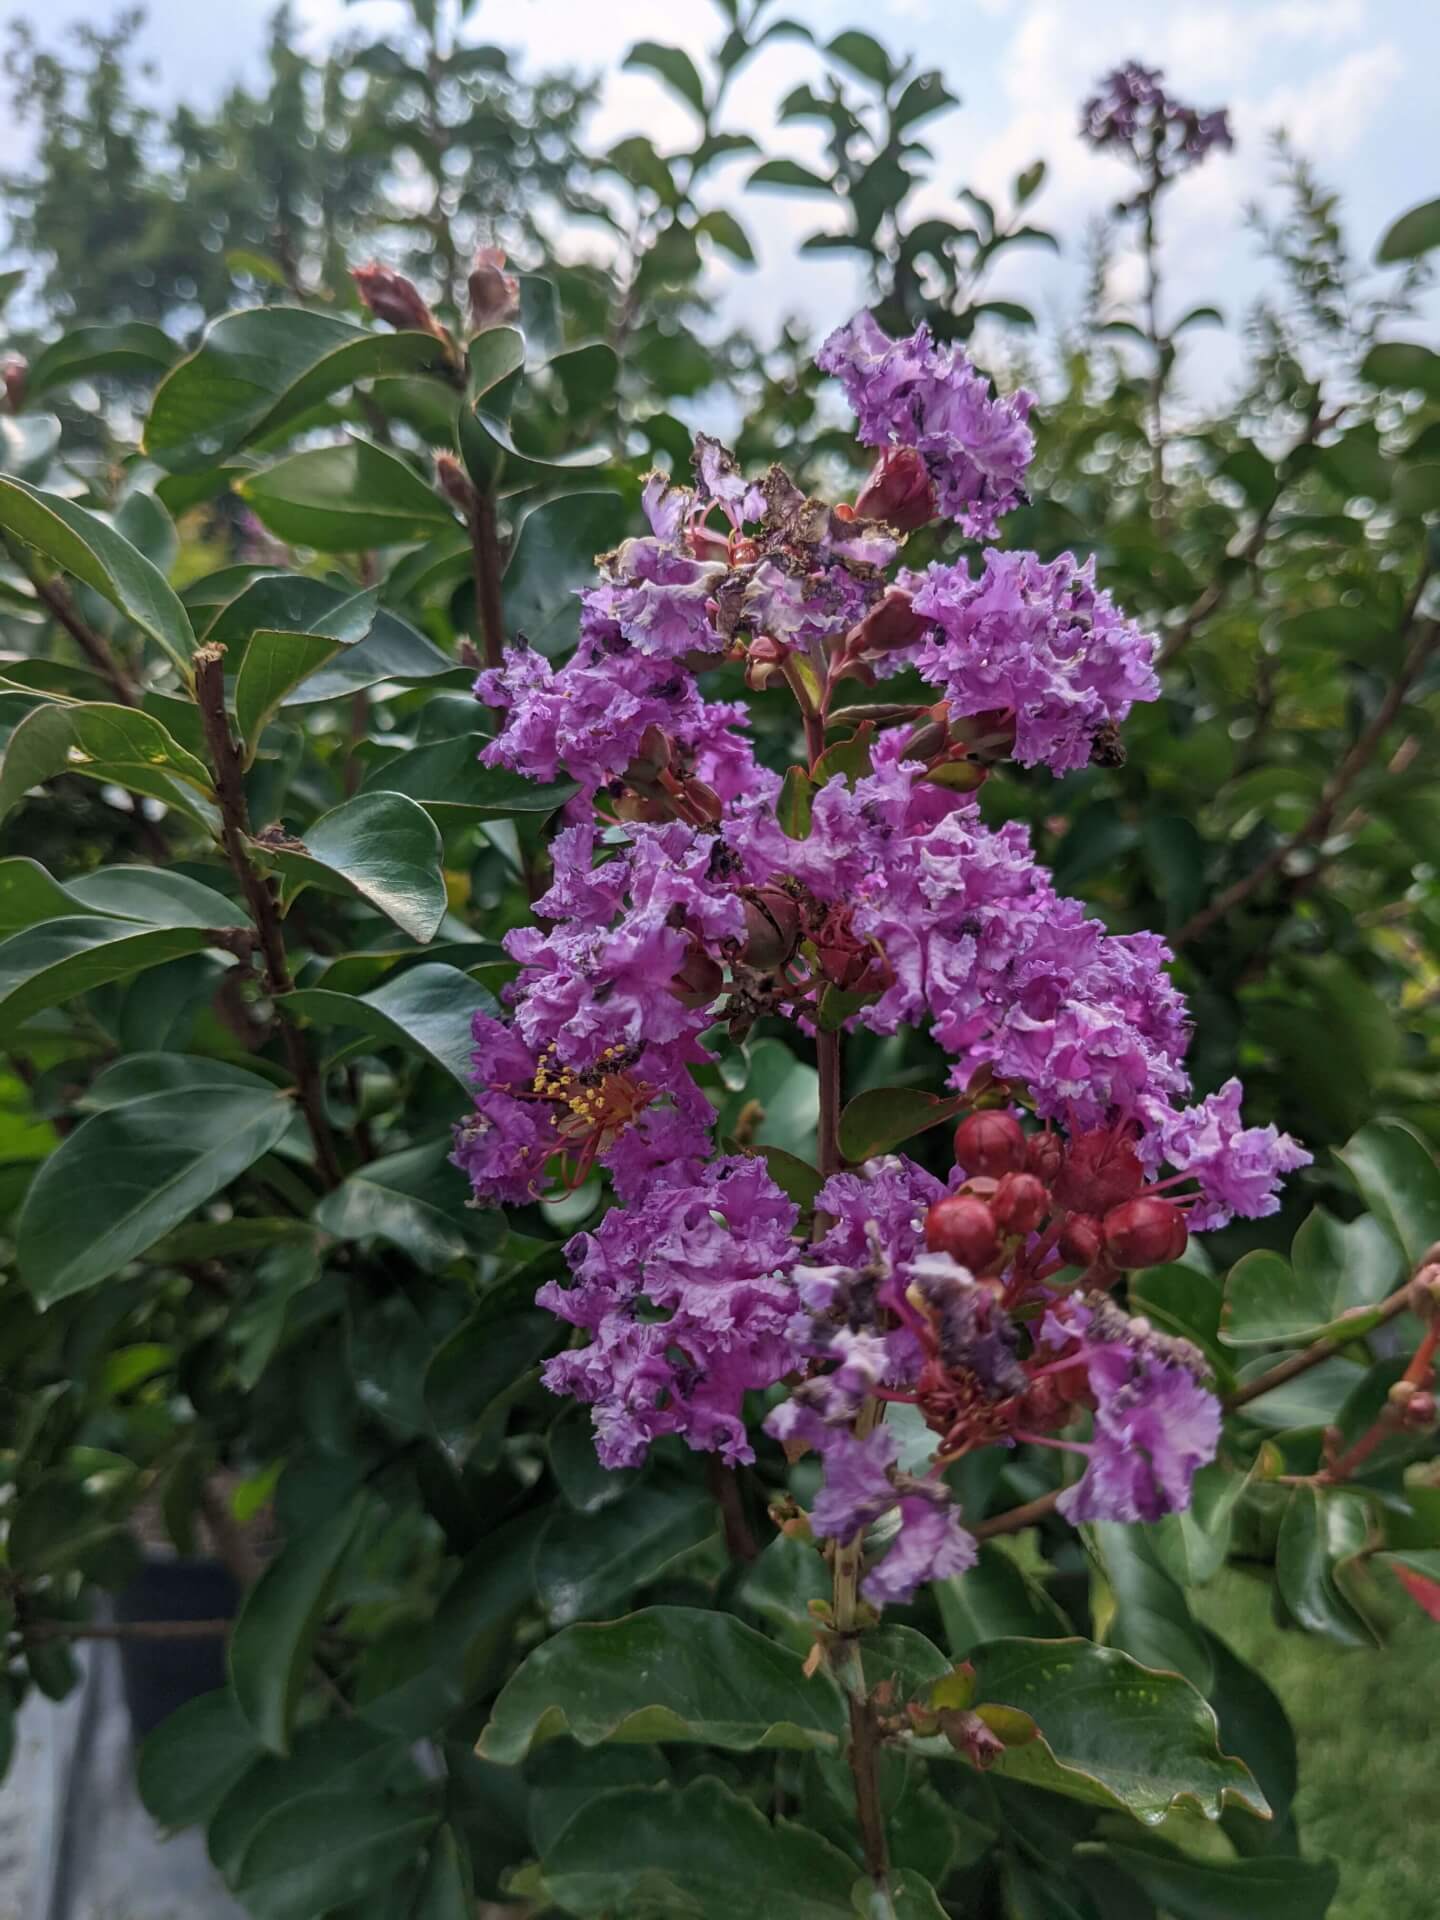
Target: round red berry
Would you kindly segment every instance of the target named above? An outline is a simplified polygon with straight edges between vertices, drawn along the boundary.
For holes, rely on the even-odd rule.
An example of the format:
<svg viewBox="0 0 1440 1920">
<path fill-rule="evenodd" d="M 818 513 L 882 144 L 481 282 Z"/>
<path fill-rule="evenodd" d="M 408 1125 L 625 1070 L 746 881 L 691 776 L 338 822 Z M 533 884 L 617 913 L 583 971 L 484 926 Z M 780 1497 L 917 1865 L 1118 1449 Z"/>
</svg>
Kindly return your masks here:
<svg viewBox="0 0 1440 1920">
<path fill-rule="evenodd" d="M 1014 1234 L 1028 1234 L 1038 1227 L 1048 1209 L 1049 1197 L 1043 1184 L 1033 1173 L 1016 1172 L 1005 1175 L 1000 1181 L 991 1204 L 994 1217 L 1003 1232 Z"/>
<path fill-rule="evenodd" d="M 954 1145 L 956 1161 L 970 1174 L 997 1178 L 1005 1174 L 1022 1170 L 1026 1163 L 1026 1138 L 1018 1121 L 1010 1114 L 999 1111 L 985 1111 L 971 1114 L 957 1128 Z"/>
<path fill-rule="evenodd" d="M 985 1202 L 972 1196 L 953 1195 L 939 1201 L 929 1209 L 925 1221 L 925 1239 L 929 1250 L 947 1254 L 973 1272 L 984 1268 L 998 1251 L 999 1237 L 994 1214 Z"/>
<path fill-rule="evenodd" d="M 1102 1232 L 1107 1253 L 1118 1268 L 1133 1269 L 1161 1265 L 1178 1260 L 1186 1250 L 1188 1234 L 1183 1212 L 1171 1202 L 1158 1197 L 1142 1195 L 1110 1210 L 1104 1217 Z"/>
</svg>

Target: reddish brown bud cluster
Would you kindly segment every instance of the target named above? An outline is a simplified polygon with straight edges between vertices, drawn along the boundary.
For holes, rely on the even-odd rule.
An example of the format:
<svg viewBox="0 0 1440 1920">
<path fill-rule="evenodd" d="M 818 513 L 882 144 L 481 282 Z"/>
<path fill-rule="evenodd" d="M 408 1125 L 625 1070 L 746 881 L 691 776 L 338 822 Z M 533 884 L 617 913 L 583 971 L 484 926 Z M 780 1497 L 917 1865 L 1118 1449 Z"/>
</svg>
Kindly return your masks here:
<svg viewBox="0 0 1440 1920">
<path fill-rule="evenodd" d="M 1042 1182 L 1033 1174 L 1026 1172 L 1010 1172 L 1000 1179 L 990 1206 L 995 1219 L 1003 1233 L 1023 1235 L 1036 1231 L 1049 1209 L 1049 1196 Z"/>
<path fill-rule="evenodd" d="M 957 1193 L 940 1200 L 929 1209 L 924 1225 L 926 1243 L 931 1251 L 947 1254 L 972 1272 L 980 1272 L 991 1260 L 999 1248 L 999 1234 L 995 1217 L 990 1206 L 979 1197 Z"/>
<path fill-rule="evenodd" d="M 1102 1228 L 1105 1251 L 1115 1266 L 1124 1269 L 1135 1269 L 1171 1263 L 1181 1258 L 1188 1244 L 1188 1232 L 1183 1214 L 1175 1204 L 1159 1197 L 1143 1195 L 1110 1210 L 1104 1217 Z"/>
<path fill-rule="evenodd" d="M 414 284 L 405 276 L 378 262 L 349 270 L 361 301 L 374 316 L 398 329 L 429 332 L 438 338 L 449 339 L 447 334 Z"/>
<path fill-rule="evenodd" d="M 968 1174 L 998 1179 L 1002 1175 L 1023 1170 L 1027 1162 L 1027 1144 L 1023 1129 L 1013 1115 L 1000 1111 L 983 1111 L 969 1115 L 957 1129 L 954 1142 L 955 1158 Z"/>
</svg>

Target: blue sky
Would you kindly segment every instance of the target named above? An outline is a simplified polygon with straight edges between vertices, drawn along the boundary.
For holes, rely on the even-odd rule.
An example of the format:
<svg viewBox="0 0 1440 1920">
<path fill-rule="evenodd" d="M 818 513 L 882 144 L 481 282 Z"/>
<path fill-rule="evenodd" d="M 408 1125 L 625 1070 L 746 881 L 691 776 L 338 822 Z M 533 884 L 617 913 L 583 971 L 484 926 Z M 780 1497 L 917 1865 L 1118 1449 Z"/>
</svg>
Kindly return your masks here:
<svg viewBox="0 0 1440 1920">
<path fill-rule="evenodd" d="M 1269 191 L 1268 131 L 1283 124 L 1343 194 L 1351 242 L 1363 259 L 1395 213 L 1440 191 L 1440 139 L 1435 126 L 1435 74 L 1440 71 L 1440 8 L 1423 0 L 1040 0 L 794 0 L 784 9 L 823 36 L 857 23 L 941 70 L 964 107 L 926 130 L 938 157 L 926 209 L 954 208 L 953 189 L 965 182 L 994 194 L 1035 157 L 1049 161 L 1050 177 L 1033 215 L 1068 236 L 1064 258 L 1017 249 L 994 290 L 1022 298 L 1047 321 L 1060 321 L 1078 300 L 1083 226 L 1124 190 L 1124 168 L 1083 148 L 1074 132 L 1077 104 L 1098 72 L 1128 55 L 1164 67 L 1171 90 L 1200 106 L 1229 105 L 1238 149 L 1210 161 L 1173 194 L 1167 225 L 1167 275 L 1174 309 L 1211 300 L 1239 318 L 1265 277 L 1243 209 Z M 532 64 L 568 64 L 609 74 L 592 133 L 603 142 L 643 128 L 661 143 L 685 141 L 689 116 L 648 77 L 615 71 L 628 45 L 641 36 L 679 42 L 698 54 L 714 37 L 718 12 L 704 0 L 506 0 L 504 7 L 480 0 L 467 33 L 513 46 Z M 836 323 L 855 302 L 856 284 L 848 265 L 794 254 L 796 239 L 826 221 L 823 204 L 779 194 L 749 198 L 746 214 L 760 249 L 757 270 L 721 270 L 716 299 L 765 323 L 797 310 L 818 329 Z M 163 99 L 207 99 L 257 62 L 271 0 L 227 0 L 223 9 L 186 0 L 149 0 L 145 43 Z M 815 136 L 803 127 L 776 128 L 772 109 L 783 93 L 818 70 L 814 50 L 780 41 L 753 61 L 732 94 L 729 124 L 757 133 L 770 151 L 808 158 Z M 297 17 L 316 42 L 344 30 L 380 35 L 406 16 L 395 0 L 295 0 Z M 102 0 L 0 0 L 0 21 L 27 13 L 44 18 L 47 38 L 77 18 L 99 23 L 112 11 Z M 1233 365 L 1232 349 L 1216 336 L 1196 335 L 1184 371 L 1196 396 L 1223 385 Z M 717 199 L 740 177 L 719 176 Z M 1426 321 L 1440 326 L 1440 306 L 1432 302 Z M 0 128 L 0 155 L 14 141 Z"/>
</svg>

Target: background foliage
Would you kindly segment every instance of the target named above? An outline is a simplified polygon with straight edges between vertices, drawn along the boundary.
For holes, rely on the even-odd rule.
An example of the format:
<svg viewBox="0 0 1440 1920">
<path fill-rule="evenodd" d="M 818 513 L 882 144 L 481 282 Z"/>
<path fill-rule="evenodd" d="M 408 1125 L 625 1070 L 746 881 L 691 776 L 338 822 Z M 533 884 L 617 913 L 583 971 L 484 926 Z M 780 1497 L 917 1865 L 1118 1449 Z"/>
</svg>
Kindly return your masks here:
<svg viewBox="0 0 1440 1920">
<path fill-rule="evenodd" d="M 498 515 L 505 627 L 552 654 L 574 639 L 573 589 L 634 522 L 642 473 L 688 462 L 691 428 L 730 406 L 741 456 L 838 485 L 858 466 L 799 335 L 715 337 L 702 279 L 715 250 L 745 262 L 752 190 L 838 198 L 853 249 L 883 321 L 987 342 L 1004 378 L 1040 381 L 1035 502 L 1006 523 L 1017 544 L 1098 555 L 1105 584 L 1162 633 L 1168 697 L 1130 721 L 1124 766 L 991 781 L 986 813 L 1025 817 L 1058 878 L 1118 928 L 1163 927 L 1195 1010 L 1198 1091 L 1240 1069 L 1254 1105 L 1316 1151 L 1281 1214 L 1136 1281 L 1131 1302 L 1201 1343 L 1231 1398 L 1290 1351 L 1331 1336 L 1325 1362 L 1245 1403 L 1194 1515 L 1155 1531 L 996 1528 L 980 1571 L 906 1615 L 883 1656 L 907 1686 L 972 1655 L 987 1698 L 1019 1706 L 1015 1642 L 1079 1634 L 1199 1688 L 1275 1813 L 1269 1823 L 1163 1762 L 1192 1706 L 1138 1750 L 1053 1673 L 1029 1704 L 1051 1761 L 990 1773 L 896 1758 L 888 1788 L 904 1915 L 1323 1915 L 1334 1884 L 1296 1819 L 1293 1737 L 1273 1691 L 1213 1630 L 1246 1622 L 1226 1559 L 1266 1584 L 1276 1621 L 1346 1649 L 1372 1646 L 1409 1591 L 1433 1611 L 1440 1577 L 1440 1492 L 1425 1435 L 1391 1439 L 1344 1488 L 1278 1485 L 1321 1468 L 1324 1429 L 1363 1432 L 1416 1341 L 1414 1322 L 1377 1312 L 1440 1234 L 1435 626 L 1426 597 L 1440 507 L 1440 358 L 1406 327 L 1440 210 L 1413 209 L 1361 268 L 1308 161 L 1276 151 L 1289 194 L 1240 394 L 1215 418 L 1181 417 L 1168 392 L 1186 332 L 1221 315 L 1125 312 L 1110 296 L 1107 257 L 1135 237 L 1118 214 L 1067 336 L 1042 343 L 1022 306 L 986 298 L 986 269 L 1006 248 L 1083 244 L 1045 231 L 1042 170 L 1023 172 L 1006 207 L 958 197 L 948 217 L 910 218 L 928 118 L 955 105 L 942 79 L 843 32 L 776 113 L 825 128 L 826 172 L 767 157 L 724 123 L 729 80 L 791 23 L 759 0 L 722 4 L 710 61 L 644 42 L 628 58 L 694 109 L 692 147 L 584 149 L 589 79 L 523 76 L 429 0 L 408 36 L 308 58 L 278 15 L 264 84 L 164 123 L 137 102 L 126 21 L 59 55 L 19 31 L 9 61 L 17 111 L 37 128 L 34 165 L 8 183 L 14 364 L 0 428 L 1 1018 L 9 1059 L 0 1114 L 3 1731 L 27 1689 L 61 1695 L 99 1588 L 123 1595 L 157 1530 L 184 1554 L 214 1544 L 248 1590 L 230 1646 L 230 1686 L 182 1709 L 145 1746 L 141 1789 L 162 1823 L 204 1822 L 215 1863 L 259 1920 L 342 1912 L 450 1917 L 491 1899 L 534 1913 L 720 1912 L 844 1914 L 857 1871 L 824 1678 L 803 1681 L 810 1559 L 766 1518 L 786 1474 L 777 1452 L 731 1486 L 664 1446 L 643 1476 L 598 1470 L 583 1419 L 536 1383 L 561 1329 L 531 1304 L 565 1237 L 604 1203 L 595 1183 L 558 1206 L 476 1214 L 446 1154 L 465 1101 L 468 1019 L 508 978 L 499 936 L 525 918 L 558 790 L 477 767 L 487 717 L 468 695 L 483 624 L 471 532 L 435 478 L 434 455 L 456 452 Z M 377 254 L 410 273 L 457 335 L 473 247 L 499 241 L 521 269 L 521 328 L 481 332 L 458 367 L 433 334 L 384 330 L 360 312 L 346 269 Z M 722 1131 L 806 1158 L 814 1147 L 814 1066 L 762 1029 L 716 1075 Z M 933 1079 L 923 1040 L 852 1043 L 851 1091 Z M 1051 1460 L 1020 1455 L 966 1504 L 999 1516 L 1053 1487 Z M 604 267 L 566 255 L 577 220 L 606 237 Z M 784 765 L 790 718 L 759 700 L 756 721 Z"/>
</svg>

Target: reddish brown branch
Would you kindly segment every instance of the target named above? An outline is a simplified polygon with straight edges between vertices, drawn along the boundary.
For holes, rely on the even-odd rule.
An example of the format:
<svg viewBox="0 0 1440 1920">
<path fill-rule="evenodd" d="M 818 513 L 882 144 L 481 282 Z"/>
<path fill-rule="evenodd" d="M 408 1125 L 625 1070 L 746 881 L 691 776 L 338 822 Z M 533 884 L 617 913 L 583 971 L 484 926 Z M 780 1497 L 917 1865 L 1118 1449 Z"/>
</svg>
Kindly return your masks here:
<svg viewBox="0 0 1440 1920">
<path fill-rule="evenodd" d="M 140 704 L 138 691 L 113 651 L 107 639 L 78 615 L 63 586 L 57 581 L 46 581 L 39 576 L 17 542 L 6 536 L 4 543 L 11 558 L 30 582 L 38 598 L 62 627 L 69 633 L 93 667 L 109 684 L 118 702 L 135 708 Z"/>
<path fill-rule="evenodd" d="M 503 665 L 504 623 L 501 583 L 502 568 L 494 494 L 476 490 L 468 517 L 471 541 L 477 616 L 486 666 L 493 669 Z"/>
<path fill-rule="evenodd" d="M 267 992 L 276 1000 L 293 991 L 281 924 L 271 884 L 252 861 L 247 844 L 250 828 L 243 778 L 243 763 L 231 731 L 224 701 L 223 646 L 210 643 L 195 652 L 196 697 L 213 770 L 221 817 L 221 838 L 226 857 L 241 888 L 258 934 Z M 317 1166 L 327 1187 L 338 1186 L 342 1177 L 325 1108 L 322 1084 L 303 1032 L 292 1020 L 281 1021 L 283 1045 L 315 1148 Z"/>
<path fill-rule="evenodd" d="M 139 1641 L 172 1641 L 221 1637 L 229 1633 L 235 1622 L 231 1618 L 185 1620 L 152 1620 L 110 1623 L 72 1622 L 53 1620 L 35 1621 L 22 1629 L 22 1639 L 28 1643 L 56 1640 Z"/>
</svg>

